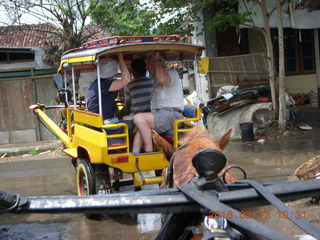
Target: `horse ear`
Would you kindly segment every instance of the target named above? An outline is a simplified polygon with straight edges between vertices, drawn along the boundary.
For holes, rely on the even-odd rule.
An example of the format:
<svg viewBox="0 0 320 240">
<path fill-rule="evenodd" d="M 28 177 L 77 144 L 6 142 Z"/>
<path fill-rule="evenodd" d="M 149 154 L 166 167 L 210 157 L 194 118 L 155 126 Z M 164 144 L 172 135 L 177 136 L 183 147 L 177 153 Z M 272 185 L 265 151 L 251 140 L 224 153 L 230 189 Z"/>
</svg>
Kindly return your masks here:
<svg viewBox="0 0 320 240">
<path fill-rule="evenodd" d="M 218 140 L 217 142 L 216 140 L 216 144 L 220 147 L 221 151 L 223 151 L 229 142 L 230 134 L 231 136 L 232 129 L 228 129 L 228 131 L 219 139 Z"/>
</svg>

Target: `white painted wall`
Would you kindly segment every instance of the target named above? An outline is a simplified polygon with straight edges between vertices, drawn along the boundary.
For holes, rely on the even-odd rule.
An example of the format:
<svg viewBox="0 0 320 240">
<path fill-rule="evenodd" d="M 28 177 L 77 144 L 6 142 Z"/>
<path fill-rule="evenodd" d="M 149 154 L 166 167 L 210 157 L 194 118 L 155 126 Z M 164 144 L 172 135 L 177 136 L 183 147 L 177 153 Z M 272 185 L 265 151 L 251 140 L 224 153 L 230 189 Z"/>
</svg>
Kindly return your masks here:
<svg viewBox="0 0 320 240">
<path fill-rule="evenodd" d="M 35 61 L 23 62 L 9 63 L 1 63 L 0 66 L 0 70 L 5 70 L 7 71 L 19 69 L 47 69 L 54 68 L 43 61 L 44 51 L 41 47 L 19 47 L 19 49 L 24 49 L 33 50 L 35 54 Z M 9 47 L 2 47 L 0 46 L 2 48 L 7 48 L 8 50 L 12 49 L 16 49 L 15 48 Z"/>
</svg>

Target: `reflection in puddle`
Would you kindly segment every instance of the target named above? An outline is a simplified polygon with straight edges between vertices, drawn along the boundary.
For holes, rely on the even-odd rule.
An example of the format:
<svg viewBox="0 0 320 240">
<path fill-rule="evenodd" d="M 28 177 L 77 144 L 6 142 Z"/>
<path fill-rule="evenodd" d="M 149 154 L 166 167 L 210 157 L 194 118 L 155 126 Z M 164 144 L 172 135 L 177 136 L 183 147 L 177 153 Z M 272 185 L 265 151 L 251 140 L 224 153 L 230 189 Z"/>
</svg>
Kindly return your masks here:
<svg viewBox="0 0 320 240">
<path fill-rule="evenodd" d="M 163 216 L 162 214 L 138 214 L 137 217 L 137 231 L 141 233 L 145 233 L 156 232 L 160 230 L 161 229 Z"/>
</svg>

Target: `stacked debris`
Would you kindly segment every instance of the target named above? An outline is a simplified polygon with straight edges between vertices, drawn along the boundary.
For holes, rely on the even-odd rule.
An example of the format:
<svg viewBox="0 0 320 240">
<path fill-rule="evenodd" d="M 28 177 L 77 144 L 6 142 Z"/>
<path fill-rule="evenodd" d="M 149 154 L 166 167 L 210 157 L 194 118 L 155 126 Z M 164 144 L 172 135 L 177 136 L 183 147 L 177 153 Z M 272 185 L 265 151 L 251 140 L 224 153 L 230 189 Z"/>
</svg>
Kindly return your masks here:
<svg viewBox="0 0 320 240">
<path fill-rule="evenodd" d="M 304 94 L 297 94 L 293 95 L 293 98 L 295 102 L 295 105 L 298 106 L 306 104 L 309 100 L 308 95 Z"/>
<path fill-rule="evenodd" d="M 293 94 L 292 97 L 294 99 L 296 107 L 297 106 L 302 106 L 300 105 L 310 104 L 314 107 L 318 107 L 319 106 L 318 99 L 318 95 L 317 91 L 312 90 L 305 94 Z"/>
<path fill-rule="evenodd" d="M 267 102 L 271 101 L 270 93 L 270 89 L 268 85 L 260 85 L 244 88 L 238 90 L 238 86 L 227 86 L 224 88 L 219 89 L 218 93 L 216 98 L 210 99 L 207 103 L 207 110 L 215 116 L 223 114 L 237 108 L 242 107 L 246 105 L 251 104 L 262 102 Z"/>
</svg>

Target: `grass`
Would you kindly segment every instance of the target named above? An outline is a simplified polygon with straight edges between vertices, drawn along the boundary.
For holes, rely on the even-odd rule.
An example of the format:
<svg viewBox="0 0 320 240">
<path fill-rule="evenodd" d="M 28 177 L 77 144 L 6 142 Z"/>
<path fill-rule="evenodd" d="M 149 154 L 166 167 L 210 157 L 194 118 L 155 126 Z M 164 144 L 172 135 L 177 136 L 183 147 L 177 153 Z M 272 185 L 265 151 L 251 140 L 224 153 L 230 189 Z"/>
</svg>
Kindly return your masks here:
<svg viewBox="0 0 320 240">
<path fill-rule="evenodd" d="M 30 150 L 28 153 L 28 154 L 33 155 L 39 154 L 41 152 L 39 150 L 33 149 L 34 150 Z"/>
</svg>

